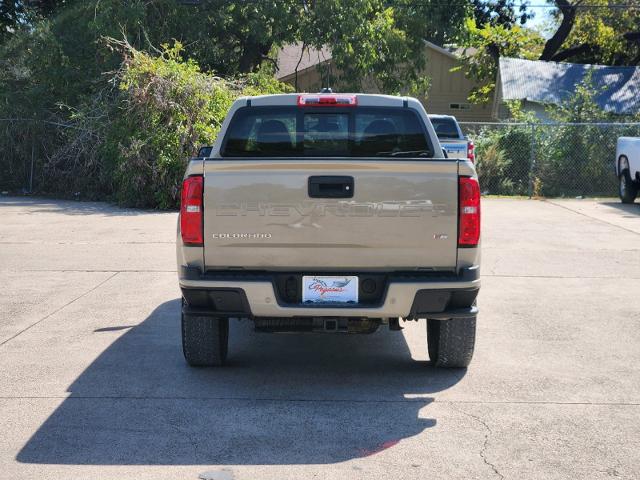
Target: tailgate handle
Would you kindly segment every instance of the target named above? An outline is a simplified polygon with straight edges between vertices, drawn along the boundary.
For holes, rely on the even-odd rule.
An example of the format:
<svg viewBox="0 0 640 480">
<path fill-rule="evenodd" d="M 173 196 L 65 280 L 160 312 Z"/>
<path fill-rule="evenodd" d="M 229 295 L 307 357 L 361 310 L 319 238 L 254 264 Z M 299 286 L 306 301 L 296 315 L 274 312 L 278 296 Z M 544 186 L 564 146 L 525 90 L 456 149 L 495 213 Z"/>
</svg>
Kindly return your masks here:
<svg viewBox="0 0 640 480">
<path fill-rule="evenodd" d="M 354 179 L 350 176 L 311 176 L 308 180 L 308 195 L 312 198 L 352 198 L 354 193 Z"/>
</svg>

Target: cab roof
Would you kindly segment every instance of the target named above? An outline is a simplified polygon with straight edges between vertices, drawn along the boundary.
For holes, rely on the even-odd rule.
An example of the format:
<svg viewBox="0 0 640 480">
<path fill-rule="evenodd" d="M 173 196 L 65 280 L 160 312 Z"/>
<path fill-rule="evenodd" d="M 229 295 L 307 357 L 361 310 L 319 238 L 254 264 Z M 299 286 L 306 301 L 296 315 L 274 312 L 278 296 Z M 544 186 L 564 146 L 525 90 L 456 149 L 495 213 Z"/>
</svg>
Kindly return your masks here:
<svg viewBox="0 0 640 480">
<path fill-rule="evenodd" d="M 415 98 L 376 94 L 344 93 L 337 93 L 298 93 L 282 94 L 242 97 L 236 100 L 237 103 L 241 103 L 249 106 L 297 106 L 300 97 L 356 97 L 358 106 L 377 106 L 400 107 L 404 106 L 406 102 L 415 102 L 419 103 Z"/>
</svg>

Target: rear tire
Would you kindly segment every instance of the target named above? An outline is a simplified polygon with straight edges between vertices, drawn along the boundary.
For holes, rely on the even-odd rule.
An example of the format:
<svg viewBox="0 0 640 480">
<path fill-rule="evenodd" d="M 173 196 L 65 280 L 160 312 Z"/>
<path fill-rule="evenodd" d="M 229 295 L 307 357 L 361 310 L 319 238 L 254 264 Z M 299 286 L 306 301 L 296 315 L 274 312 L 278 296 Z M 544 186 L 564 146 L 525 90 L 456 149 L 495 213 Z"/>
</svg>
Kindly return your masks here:
<svg viewBox="0 0 640 480">
<path fill-rule="evenodd" d="M 626 169 L 619 175 L 619 195 L 622 203 L 629 204 L 633 203 L 638 193 L 638 186 L 631 177 L 628 169 Z"/>
<path fill-rule="evenodd" d="M 198 367 L 207 366 L 223 366 L 226 360 L 228 349 L 229 318 L 190 315 L 182 313 L 182 339 L 183 353 L 186 360 L 189 365 Z"/>
<path fill-rule="evenodd" d="M 427 339 L 429 356 L 433 365 L 438 367 L 453 368 L 460 368 L 467 367 L 470 363 L 474 352 L 476 327 L 476 317 L 445 320 L 427 320 Z"/>
</svg>

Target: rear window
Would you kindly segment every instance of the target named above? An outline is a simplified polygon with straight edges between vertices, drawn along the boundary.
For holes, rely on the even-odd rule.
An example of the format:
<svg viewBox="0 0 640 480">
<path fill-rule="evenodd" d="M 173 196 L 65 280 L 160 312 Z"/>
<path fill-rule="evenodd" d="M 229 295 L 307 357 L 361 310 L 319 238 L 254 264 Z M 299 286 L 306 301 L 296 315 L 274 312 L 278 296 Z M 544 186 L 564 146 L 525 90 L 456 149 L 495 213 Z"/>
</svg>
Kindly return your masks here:
<svg viewBox="0 0 640 480">
<path fill-rule="evenodd" d="M 360 107 L 355 108 L 247 107 L 238 110 L 232 119 L 223 143 L 222 157 L 253 157 L 257 156 L 280 157 L 306 156 L 311 157 L 342 157 L 346 156 L 377 157 L 432 157 L 433 150 L 428 141 L 422 121 L 414 110 L 395 108 Z"/>
<path fill-rule="evenodd" d="M 455 120 L 450 118 L 429 118 L 439 139 L 459 139 L 460 136 Z"/>
</svg>

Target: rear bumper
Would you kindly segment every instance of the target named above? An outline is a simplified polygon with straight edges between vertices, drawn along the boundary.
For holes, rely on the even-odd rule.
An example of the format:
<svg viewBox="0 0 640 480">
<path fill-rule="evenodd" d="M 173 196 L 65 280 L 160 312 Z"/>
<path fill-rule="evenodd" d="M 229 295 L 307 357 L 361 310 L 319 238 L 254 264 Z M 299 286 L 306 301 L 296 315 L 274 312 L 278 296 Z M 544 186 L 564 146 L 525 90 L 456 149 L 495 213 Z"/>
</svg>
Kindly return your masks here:
<svg viewBox="0 0 640 480">
<path fill-rule="evenodd" d="M 185 310 L 190 312 L 211 315 L 249 317 L 312 317 L 425 318 L 444 319 L 474 316 L 478 311 L 474 304 L 480 285 L 478 266 L 461 270 L 460 275 L 388 275 L 379 301 L 373 304 L 348 306 L 322 305 L 309 306 L 302 304 L 284 302 L 278 292 L 274 278 L 266 273 L 212 273 L 202 274 L 194 269 L 181 269 L 180 287 L 186 302 Z"/>
</svg>

